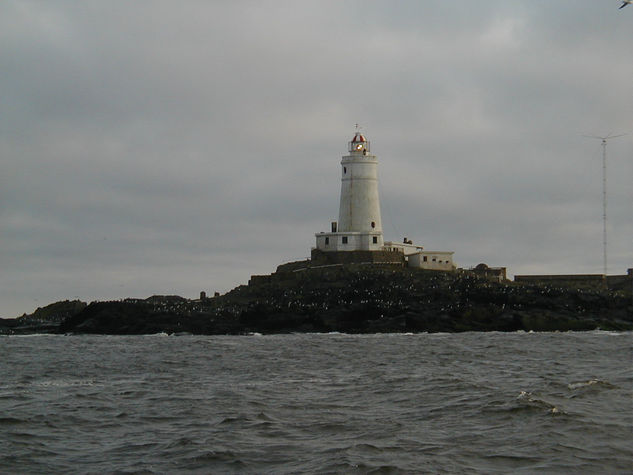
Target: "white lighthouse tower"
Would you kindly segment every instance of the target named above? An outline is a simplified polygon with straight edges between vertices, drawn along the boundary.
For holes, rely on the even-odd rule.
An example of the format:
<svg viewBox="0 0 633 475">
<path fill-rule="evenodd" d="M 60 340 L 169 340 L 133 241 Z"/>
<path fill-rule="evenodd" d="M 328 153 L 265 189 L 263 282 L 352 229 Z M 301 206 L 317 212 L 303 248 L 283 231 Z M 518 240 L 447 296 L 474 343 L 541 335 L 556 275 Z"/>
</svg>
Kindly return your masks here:
<svg viewBox="0 0 633 475">
<path fill-rule="evenodd" d="M 341 158 L 341 190 L 338 222 L 332 222 L 331 233 L 316 233 L 316 249 L 326 252 L 339 251 L 380 251 L 384 247 L 378 189 L 377 166 L 378 161 L 375 155 L 370 154 L 370 143 L 358 130 L 349 144 L 348 150 L 349 154 Z"/>
<path fill-rule="evenodd" d="M 382 240 L 382 233 L 377 174 L 377 157 L 370 154 L 370 142 L 358 131 L 348 146 L 350 154 L 343 157 L 341 162 L 342 172 L 338 228 L 340 232 L 366 232 L 373 236 L 379 236 Z"/>
</svg>

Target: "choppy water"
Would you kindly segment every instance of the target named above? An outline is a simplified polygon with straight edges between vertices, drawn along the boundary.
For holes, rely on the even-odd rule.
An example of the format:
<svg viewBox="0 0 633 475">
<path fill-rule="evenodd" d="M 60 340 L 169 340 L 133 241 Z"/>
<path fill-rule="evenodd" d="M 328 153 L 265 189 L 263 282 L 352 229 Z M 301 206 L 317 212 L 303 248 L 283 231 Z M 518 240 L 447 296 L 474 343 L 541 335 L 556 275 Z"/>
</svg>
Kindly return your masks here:
<svg viewBox="0 0 633 475">
<path fill-rule="evenodd" d="M 56 336 L 0 337 L 0 471 L 4 473 L 533 473 L 627 473 L 633 469 L 632 333 L 588 333 L 480 334 L 220 336 Z"/>
</svg>

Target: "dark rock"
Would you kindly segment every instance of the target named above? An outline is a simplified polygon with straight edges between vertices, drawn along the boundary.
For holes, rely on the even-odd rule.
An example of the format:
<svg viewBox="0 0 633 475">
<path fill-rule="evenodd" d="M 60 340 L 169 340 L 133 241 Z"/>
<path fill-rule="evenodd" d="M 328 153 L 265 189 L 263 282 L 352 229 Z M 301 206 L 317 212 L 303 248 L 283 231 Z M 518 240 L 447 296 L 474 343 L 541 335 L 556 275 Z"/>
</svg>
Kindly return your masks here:
<svg viewBox="0 0 633 475">
<path fill-rule="evenodd" d="M 224 295 L 199 301 L 188 300 L 177 296 L 153 296 L 148 299 L 93 303 L 71 311 L 51 331 L 75 333 L 140 334 L 164 332 L 168 333 L 217 334 L 314 332 L 334 331 L 356 333 L 403 332 L 518 331 L 555 331 L 605 329 L 612 330 L 633 330 L 633 315 L 630 296 L 605 290 L 575 290 L 506 282 L 492 282 L 468 273 L 437 272 L 378 266 L 345 266 L 303 269 L 294 273 L 291 267 L 285 267 L 282 275 L 273 274 L 265 278 L 251 279 L 250 286 L 241 286 Z M 0 322 L 0 330 L 13 328 L 6 320 Z"/>
<path fill-rule="evenodd" d="M 0 319 L 0 334 L 22 334 L 45 333 L 57 333 L 62 321 L 75 315 L 83 310 L 87 304 L 78 300 L 70 301 L 66 300 L 53 303 L 46 306 L 37 308 L 32 314 L 25 314 L 19 318 L 11 319 Z"/>
</svg>

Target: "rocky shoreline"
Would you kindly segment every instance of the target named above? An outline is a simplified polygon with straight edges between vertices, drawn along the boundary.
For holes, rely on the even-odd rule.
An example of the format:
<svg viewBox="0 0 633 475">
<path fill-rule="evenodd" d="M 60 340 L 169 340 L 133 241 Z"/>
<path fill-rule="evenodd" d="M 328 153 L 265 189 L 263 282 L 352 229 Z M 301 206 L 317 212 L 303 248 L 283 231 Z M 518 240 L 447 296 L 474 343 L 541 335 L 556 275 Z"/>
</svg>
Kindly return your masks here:
<svg viewBox="0 0 633 475">
<path fill-rule="evenodd" d="M 240 286 L 223 296 L 193 300 L 175 296 L 156 296 L 145 299 L 127 299 L 119 301 L 85 303 L 77 301 L 58 302 L 16 319 L 0 319 L 0 334 L 58 333 L 65 334 L 148 334 L 159 333 L 224 334 L 320 332 L 373 333 L 390 332 L 536 331 L 633 330 L 633 303 L 630 292 L 622 291 L 570 289 L 543 285 L 529 285 L 510 282 L 493 282 L 466 272 L 443 272 L 351 265 L 276 274 L 247 286 Z"/>
</svg>

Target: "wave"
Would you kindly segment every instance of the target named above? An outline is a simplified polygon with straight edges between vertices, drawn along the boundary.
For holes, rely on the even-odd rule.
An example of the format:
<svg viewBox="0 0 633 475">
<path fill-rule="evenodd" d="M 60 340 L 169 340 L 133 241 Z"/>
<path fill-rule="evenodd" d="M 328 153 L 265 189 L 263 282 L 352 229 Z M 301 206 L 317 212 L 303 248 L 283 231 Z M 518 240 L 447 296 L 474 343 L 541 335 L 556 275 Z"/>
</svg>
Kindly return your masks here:
<svg viewBox="0 0 633 475">
<path fill-rule="evenodd" d="M 547 409 L 547 412 L 554 414 L 566 414 L 566 412 L 561 409 L 556 405 L 534 396 L 532 393 L 525 391 L 521 391 L 517 398 L 520 404 L 530 407 L 542 409 Z"/>
<path fill-rule="evenodd" d="M 28 422 L 28 420 L 19 419 L 14 417 L 0 417 L 0 426 L 10 425 L 14 425 Z"/>
<path fill-rule="evenodd" d="M 67 336 L 62 334 L 46 333 L 34 333 L 32 334 L 18 334 L 0 335 L 0 338 L 4 337 L 5 338 L 32 338 L 45 337 L 49 337 L 53 338 Z"/>
<path fill-rule="evenodd" d="M 612 384 L 607 381 L 596 379 L 591 379 L 586 381 L 578 382 L 568 384 L 568 389 L 573 390 L 590 387 L 594 386 L 603 388 L 612 389 L 618 387 Z"/>
<path fill-rule="evenodd" d="M 593 334 L 602 335 L 621 336 L 628 335 L 630 336 L 633 332 L 631 331 L 625 331 L 603 330 L 597 329 L 588 332 L 586 333 Z"/>
<path fill-rule="evenodd" d="M 33 386 L 44 387 L 54 387 L 63 388 L 67 387 L 88 386 L 94 386 L 99 384 L 92 379 L 52 379 L 50 380 L 46 380 L 36 381 L 30 384 Z"/>
</svg>

